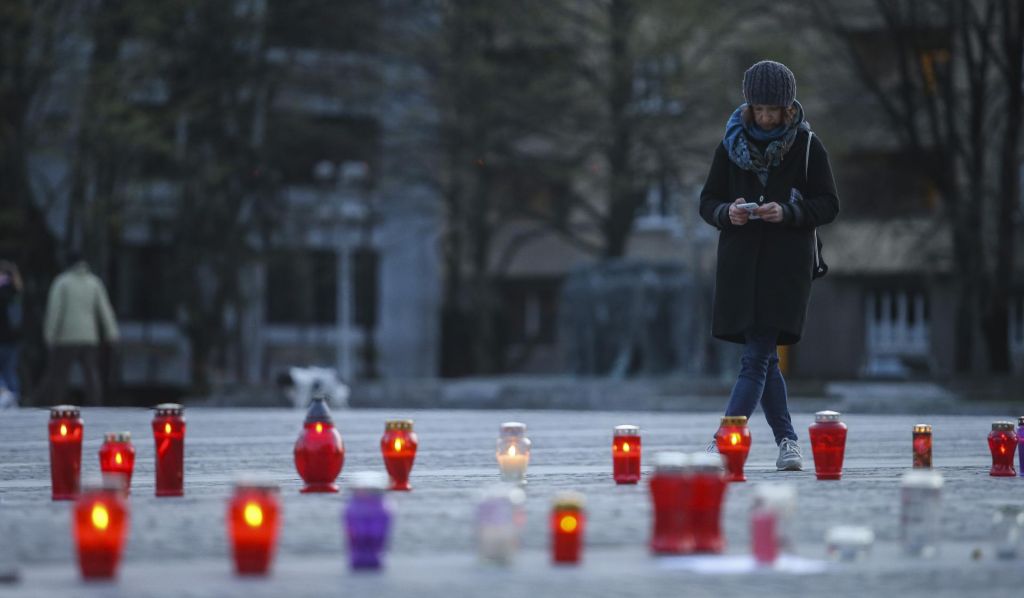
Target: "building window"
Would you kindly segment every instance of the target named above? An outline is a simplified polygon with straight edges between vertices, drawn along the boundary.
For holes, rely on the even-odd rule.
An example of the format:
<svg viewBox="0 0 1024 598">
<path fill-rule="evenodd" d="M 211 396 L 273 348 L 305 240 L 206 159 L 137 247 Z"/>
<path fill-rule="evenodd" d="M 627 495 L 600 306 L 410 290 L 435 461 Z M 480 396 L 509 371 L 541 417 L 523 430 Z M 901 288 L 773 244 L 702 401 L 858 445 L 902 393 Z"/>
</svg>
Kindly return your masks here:
<svg viewBox="0 0 1024 598">
<path fill-rule="evenodd" d="M 294 185 L 310 185 L 315 184 L 314 167 L 325 160 L 337 164 L 347 162 L 362 162 L 369 165 L 369 181 L 371 185 L 376 172 L 380 147 L 380 127 L 376 119 L 350 116 L 323 116 L 286 112 L 277 112 L 271 115 L 268 131 L 268 147 L 271 153 L 270 159 L 272 166 L 281 174 L 283 183 Z"/>
<path fill-rule="evenodd" d="M 871 291 L 867 294 L 866 316 L 867 375 L 904 377 L 918 370 L 927 371 L 930 366 L 930 309 L 927 293 L 919 289 L 890 288 Z"/>
<path fill-rule="evenodd" d="M 639 229 L 652 228 L 673 228 L 679 226 L 679 208 L 681 204 L 681 190 L 669 176 L 661 176 L 650 179 L 647 186 L 644 203 L 637 210 L 635 226 Z"/>
<path fill-rule="evenodd" d="M 265 286 L 266 322 L 274 324 L 335 324 L 337 299 L 337 262 L 335 252 L 330 250 L 293 250 L 273 252 L 267 261 Z"/>
<path fill-rule="evenodd" d="M 174 294 L 171 287 L 172 279 L 166 275 L 172 263 L 173 254 L 169 247 L 151 244 L 147 245 L 121 245 L 115 249 L 110 284 L 110 299 L 119 319 L 146 322 L 173 320 L 175 315 Z"/>
<path fill-rule="evenodd" d="M 526 344 L 533 343 L 545 345 L 555 344 L 557 336 L 557 310 L 560 281 L 552 278 L 509 279 L 501 283 L 504 322 L 508 342 L 512 344 Z"/>
</svg>

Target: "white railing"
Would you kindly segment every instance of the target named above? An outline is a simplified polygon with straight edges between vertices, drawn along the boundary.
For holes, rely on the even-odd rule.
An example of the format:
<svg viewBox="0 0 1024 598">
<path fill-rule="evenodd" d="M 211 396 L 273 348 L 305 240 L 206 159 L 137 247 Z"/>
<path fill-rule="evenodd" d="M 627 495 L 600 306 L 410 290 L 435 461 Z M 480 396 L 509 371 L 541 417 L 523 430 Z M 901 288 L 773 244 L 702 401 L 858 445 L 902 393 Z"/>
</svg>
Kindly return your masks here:
<svg viewBox="0 0 1024 598">
<path fill-rule="evenodd" d="M 870 376 L 877 375 L 889 375 L 902 376 L 908 373 L 904 362 L 907 357 L 930 363 L 930 323 L 927 316 L 927 298 L 922 291 L 893 290 L 869 292 L 866 298 L 865 321 L 866 337 L 866 374 Z"/>
</svg>

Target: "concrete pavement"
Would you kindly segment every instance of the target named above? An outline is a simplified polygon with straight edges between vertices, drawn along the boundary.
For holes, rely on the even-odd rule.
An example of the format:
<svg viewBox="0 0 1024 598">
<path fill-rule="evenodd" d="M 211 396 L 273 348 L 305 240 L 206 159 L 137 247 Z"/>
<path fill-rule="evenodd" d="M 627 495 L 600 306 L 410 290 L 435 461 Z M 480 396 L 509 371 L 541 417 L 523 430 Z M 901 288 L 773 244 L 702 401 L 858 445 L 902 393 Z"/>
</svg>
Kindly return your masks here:
<svg viewBox="0 0 1024 598">
<path fill-rule="evenodd" d="M 748 515 L 754 482 L 789 480 L 798 487 L 798 514 L 793 531 L 799 556 L 816 561 L 825 559 L 823 536 L 833 524 L 872 526 L 878 539 L 868 560 L 850 565 L 830 565 L 822 574 L 798 575 L 775 571 L 738 575 L 706 575 L 682 569 L 687 563 L 649 557 L 646 547 L 651 520 L 647 486 L 619 487 L 610 480 L 611 427 L 625 422 L 642 426 L 646 472 L 654 451 L 702 449 L 718 424 L 716 413 L 520 411 L 407 411 L 362 409 L 334 412 L 346 443 L 346 460 L 341 485 L 356 471 L 382 468 L 378 444 L 385 418 L 413 417 L 421 445 L 412 477 L 413 493 L 390 495 L 396 517 L 389 568 L 379 574 L 351 574 L 346 568 L 339 513 L 347 495 L 299 495 L 300 482 L 292 462 L 292 448 L 304 413 L 285 409 L 187 409 L 186 497 L 174 499 L 153 497 L 153 450 L 147 409 L 84 409 L 83 476 L 98 475 L 97 453 L 105 431 L 131 430 L 138 453 L 131 500 L 132 528 L 117 584 L 80 583 L 71 545 L 68 503 L 51 503 L 45 410 L 26 409 L 0 414 L 0 514 L 4 543 L 16 552 L 23 579 L 19 585 L 0 585 L 0 596 L 260 596 L 341 594 L 378 596 L 653 595 L 725 595 L 753 589 L 760 595 L 897 595 L 963 596 L 1024 587 L 1024 559 L 1001 561 L 992 558 L 992 514 L 997 503 L 1024 504 L 1024 478 L 998 479 L 987 476 L 990 460 L 985 439 L 991 421 L 1019 414 L 995 413 L 981 416 L 849 415 L 845 419 L 850 428 L 844 479 L 838 482 L 816 481 L 805 433 L 812 414 L 793 415 L 807 463 L 804 473 L 774 472 L 775 449 L 760 413 L 752 421 L 754 445 L 747 467 L 749 483 L 729 487 L 724 516 L 729 555 L 748 553 Z M 508 570 L 484 566 L 474 559 L 472 536 L 476 491 L 498 479 L 493 450 L 500 421 L 525 421 L 534 446 L 527 489 L 527 518 L 521 558 Z M 236 472 L 255 470 L 278 481 L 282 485 L 283 527 L 273 575 L 267 580 L 238 580 L 231 573 L 223 516 Z M 945 475 L 943 532 L 948 541 L 937 559 L 925 561 L 903 558 L 898 549 L 899 476 L 910 466 L 910 428 L 920 421 L 934 425 L 934 465 Z M 547 516 L 552 494 L 565 489 L 579 490 L 587 496 L 588 523 L 583 567 L 553 568 L 547 561 Z"/>
</svg>

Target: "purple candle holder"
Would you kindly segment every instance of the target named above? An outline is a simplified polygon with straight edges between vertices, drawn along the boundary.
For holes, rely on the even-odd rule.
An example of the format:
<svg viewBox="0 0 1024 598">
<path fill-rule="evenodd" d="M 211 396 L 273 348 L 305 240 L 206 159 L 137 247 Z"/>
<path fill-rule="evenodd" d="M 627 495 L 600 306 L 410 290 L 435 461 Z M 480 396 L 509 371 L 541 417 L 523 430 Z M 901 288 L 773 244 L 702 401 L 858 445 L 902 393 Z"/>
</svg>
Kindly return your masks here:
<svg viewBox="0 0 1024 598">
<path fill-rule="evenodd" d="M 359 570 L 381 569 L 392 518 L 391 511 L 384 494 L 388 486 L 388 477 L 380 472 L 359 472 L 353 476 L 351 483 L 352 495 L 345 510 L 344 517 L 347 533 L 351 569 Z"/>
<path fill-rule="evenodd" d="M 1017 438 L 1018 444 L 1018 457 L 1020 466 L 1018 470 L 1018 475 L 1024 478 L 1024 416 L 1020 416 L 1018 419 Z"/>
</svg>

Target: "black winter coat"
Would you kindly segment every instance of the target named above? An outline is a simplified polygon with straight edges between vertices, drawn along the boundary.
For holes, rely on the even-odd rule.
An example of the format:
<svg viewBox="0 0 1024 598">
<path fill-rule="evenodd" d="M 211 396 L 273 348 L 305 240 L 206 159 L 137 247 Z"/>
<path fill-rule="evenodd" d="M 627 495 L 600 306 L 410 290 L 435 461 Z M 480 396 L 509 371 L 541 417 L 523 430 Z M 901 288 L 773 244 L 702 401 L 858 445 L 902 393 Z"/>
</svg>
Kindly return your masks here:
<svg viewBox="0 0 1024 598">
<path fill-rule="evenodd" d="M 812 139 L 806 179 L 804 162 L 809 134 L 801 131 L 778 167 L 770 169 L 766 187 L 762 185 L 754 172 L 742 169 L 730 160 L 724 144 L 718 145 L 700 200 L 700 214 L 705 221 L 720 229 L 712 333 L 716 338 L 744 344 L 744 331 L 753 328 L 779 330 L 778 345 L 794 344 L 800 340 L 811 290 L 815 227 L 831 223 L 839 212 L 839 202 L 827 152 L 816 135 Z M 740 196 L 748 202 L 767 203 L 776 202 L 783 206 L 784 218 L 780 224 L 753 220 L 739 227 L 729 221 L 728 206 Z M 803 197 L 802 202 L 790 203 L 791 188 L 796 188 Z"/>
</svg>

